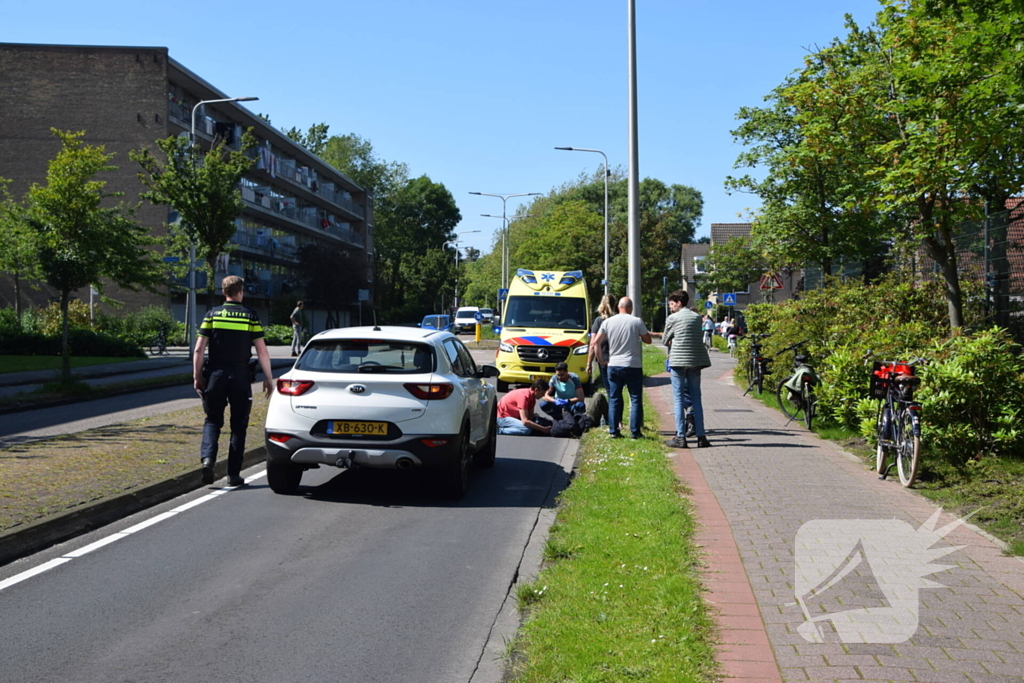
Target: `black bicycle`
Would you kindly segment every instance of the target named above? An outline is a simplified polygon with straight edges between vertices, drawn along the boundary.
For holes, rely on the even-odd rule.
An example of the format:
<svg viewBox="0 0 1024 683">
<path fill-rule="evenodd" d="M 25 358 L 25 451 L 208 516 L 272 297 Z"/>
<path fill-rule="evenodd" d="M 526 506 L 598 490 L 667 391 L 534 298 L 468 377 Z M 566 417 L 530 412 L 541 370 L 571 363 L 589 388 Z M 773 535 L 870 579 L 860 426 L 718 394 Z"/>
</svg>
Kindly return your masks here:
<svg viewBox="0 0 1024 683">
<path fill-rule="evenodd" d="M 747 363 L 747 376 L 750 383 L 744 394 L 745 395 L 755 388 L 757 396 L 761 394 L 765 377 L 771 374 L 771 359 L 763 355 L 761 340 L 771 335 L 767 333 L 748 335 L 742 338 L 750 341 L 750 354 Z"/>
<path fill-rule="evenodd" d="M 151 356 L 161 355 L 166 353 L 168 342 L 167 338 L 168 330 L 166 325 L 161 325 L 158 332 L 152 341 L 149 348 Z"/>
<path fill-rule="evenodd" d="M 870 396 L 881 400 L 876 419 L 876 471 L 884 481 L 892 467 L 896 465 L 901 484 L 905 487 L 911 487 L 916 480 L 919 465 L 921 422 L 921 403 L 913 400 L 913 393 L 921 382 L 921 378 L 916 376 L 915 366 L 925 361 L 921 357 L 908 362 L 892 361 L 876 361 L 873 365 L 870 383 Z M 894 462 L 886 464 L 890 451 L 894 456 Z M 865 357 L 870 358 L 870 350 Z"/>
<path fill-rule="evenodd" d="M 811 429 L 816 407 L 815 387 L 819 384 L 819 379 L 813 367 L 808 361 L 807 355 L 800 353 L 796 353 L 794 359 L 794 371 L 785 381 L 779 384 L 776 394 L 780 408 L 789 418 L 788 422 L 802 418 L 807 428 Z M 778 355 L 791 351 L 797 351 L 811 340 L 805 340 L 780 351 Z"/>
</svg>

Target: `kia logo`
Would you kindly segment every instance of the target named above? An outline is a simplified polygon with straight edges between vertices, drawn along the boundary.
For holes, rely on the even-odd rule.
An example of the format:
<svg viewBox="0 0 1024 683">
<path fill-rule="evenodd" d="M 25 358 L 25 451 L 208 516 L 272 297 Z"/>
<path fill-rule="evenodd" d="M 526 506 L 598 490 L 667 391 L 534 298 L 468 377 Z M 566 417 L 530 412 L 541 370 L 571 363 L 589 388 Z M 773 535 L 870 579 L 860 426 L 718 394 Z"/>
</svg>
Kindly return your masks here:
<svg viewBox="0 0 1024 683">
<path fill-rule="evenodd" d="M 549 354 L 547 350 L 543 349 L 540 349 L 537 354 L 538 358 L 543 359 L 547 359 Z"/>
<path fill-rule="evenodd" d="M 366 390 L 366 386 L 359 384 L 355 384 L 349 386 L 349 391 L 353 393 L 360 394 L 364 393 Z"/>
</svg>

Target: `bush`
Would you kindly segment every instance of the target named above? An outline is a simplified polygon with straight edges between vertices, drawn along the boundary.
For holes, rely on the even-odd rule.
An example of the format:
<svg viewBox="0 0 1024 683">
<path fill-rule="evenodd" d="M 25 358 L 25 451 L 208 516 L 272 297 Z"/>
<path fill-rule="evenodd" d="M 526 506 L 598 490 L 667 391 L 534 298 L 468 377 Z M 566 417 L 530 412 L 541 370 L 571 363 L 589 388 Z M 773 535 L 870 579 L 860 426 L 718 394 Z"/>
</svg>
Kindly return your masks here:
<svg viewBox="0 0 1024 683">
<path fill-rule="evenodd" d="M 97 329 L 108 334 L 145 347 L 149 345 L 156 336 L 163 325 L 168 331 L 168 345 L 179 345 L 183 343 L 185 328 L 184 324 L 176 322 L 168 309 L 158 306 L 147 306 L 139 311 L 118 316 L 102 314 L 97 317 Z"/>
<path fill-rule="evenodd" d="M 53 302 L 39 310 L 38 321 L 34 330 L 48 336 L 60 335 L 62 331 L 62 316 L 59 302 Z M 91 324 L 88 304 L 79 300 L 70 300 L 68 307 L 68 317 L 69 329 L 91 329 Z"/>
<path fill-rule="evenodd" d="M 265 343 L 272 346 L 291 345 L 293 337 L 293 330 L 292 326 L 278 325 L 270 325 L 264 329 L 264 335 Z"/>
<path fill-rule="evenodd" d="M 105 334 L 86 329 L 77 328 L 69 330 L 69 347 L 71 356 L 84 357 L 92 356 L 109 357 L 136 357 L 145 358 L 145 354 L 139 345 Z M 0 331 L 0 355 L 61 355 L 61 335 L 46 335 L 36 332 L 12 332 Z"/>
</svg>

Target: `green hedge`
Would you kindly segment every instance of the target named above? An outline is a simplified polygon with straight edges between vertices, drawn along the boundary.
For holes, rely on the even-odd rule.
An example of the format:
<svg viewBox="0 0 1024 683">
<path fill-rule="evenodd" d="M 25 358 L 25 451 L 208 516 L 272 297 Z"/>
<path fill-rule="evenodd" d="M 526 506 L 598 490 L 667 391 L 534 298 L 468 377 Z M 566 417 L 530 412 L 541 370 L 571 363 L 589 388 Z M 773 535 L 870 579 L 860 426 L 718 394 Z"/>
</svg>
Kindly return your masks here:
<svg viewBox="0 0 1024 683">
<path fill-rule="evenodd" d="M 929 449 L 959 463 L 986 455 L 1021 455 L 1024 450 L 1024 430 L 1016 427 L 1024 416 L 1024 359 L 1007 332 L 998 328 L 951 333 L 941 284 L 903 283 L 891 280 L 872 285 L 846 284 L 803 293 L 801 299 L 774 304 L 756 304 L 746 309 L 749 332 L 772 334 L 764 343 L 764 353 L 775 358 L 774 371 L 766 383 L 771 391 L 790 374 L 792 352 L 779 356 L 780 350 L 798 341 L 809 340 L 805 349 L 822 380 L 817 393 L 819 417 L 858 430 L 872 442 L 878 401 L 868 398 L 871 360 L 926 358 L 928 363 L 917 371 L 923 381 L 917 397 L 923 404 L 923 441 Z M 967 290 L 964 298 L 969 302 L 965 313 L 969 323 L 981 323 L 980 298 Z M 873 359 L 864 359 L 867 350 L 873 351 Z M 738 372 L 746 371 L 741 361 Z"/>
<path fill-rule="evenodd" d="M 146 357 L 142 349 L 138 344 L 105 334 L 83 329 L 69 329 L 69 348 L 72 356 L 125 357 Z M 0 330 L 0 355 L 61 355 L 61 337 L 34 332 L 17 332 L 6 330 Z"/>
</svg>

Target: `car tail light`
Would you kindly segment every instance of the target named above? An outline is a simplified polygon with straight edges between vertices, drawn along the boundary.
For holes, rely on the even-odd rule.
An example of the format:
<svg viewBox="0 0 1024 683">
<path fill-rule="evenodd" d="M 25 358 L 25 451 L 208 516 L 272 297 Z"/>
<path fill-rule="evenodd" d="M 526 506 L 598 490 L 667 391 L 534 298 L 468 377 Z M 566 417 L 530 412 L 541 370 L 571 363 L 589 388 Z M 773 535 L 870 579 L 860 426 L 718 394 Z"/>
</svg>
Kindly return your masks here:
<svg viewBox="0 0 1024 683">
<path fill-rule="evenodd" d="M 434 448 L 447 445 L 450 441 L 448 439 L 428 438 L 424 438 L 419 441 L 429 448 Z"/>
<path fill-rule="evenodd" d="M 277 391 L 281 394 L 293 396 L 298 396 L 303 394 L 314 386 L 314 381 L 277 379 Z"/>
<path fill-rule="evenodd" d="M 294 437 L 292 435 L 284 434 L 269 434 L 268 437 L 270 440 L 279 443 L 285 443 Z"/>
<path fill-rule="evenodd" d="M 446 398 L 453 393 L 454 388 L 451 383 L 407 383 L 403 385 L 411 394 L 417 398 L 427 400 L 437 400 Z"/>
</svg>

